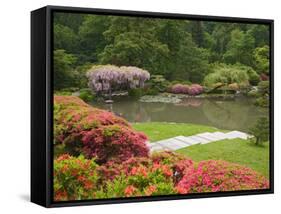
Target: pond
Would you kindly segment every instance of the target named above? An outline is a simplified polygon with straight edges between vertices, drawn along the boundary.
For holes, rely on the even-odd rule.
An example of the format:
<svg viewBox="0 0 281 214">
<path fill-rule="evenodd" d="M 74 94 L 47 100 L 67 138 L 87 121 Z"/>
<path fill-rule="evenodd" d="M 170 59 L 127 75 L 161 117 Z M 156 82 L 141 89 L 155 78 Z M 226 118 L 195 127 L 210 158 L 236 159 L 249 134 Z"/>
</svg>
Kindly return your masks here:
<svg viewBox="0 0 281 214">
<path fill-rule="evenodd" d="M 111 111 L 131 122 L 167 122 L 186 123 L 190 123 L 206 125 L 228 130 L 233 130 L 248 131 L 250 127 L 254 125 L 257 119 L 262 116 L 268 116 L 268 110 L 264 108 L 258 107 L 253 104 L 253 100 L 245 97 L 235 97 L 237 98 L 227 100 L 220 98 L 187 98 L 176 104 L 170 103 L 155 103 L 141 102 L 137 100 L 127 99 L 122 99 L 116 100 L 111 104 L 107 104 L 103 102 L 96 103 L 92 101 L 91 105 L 100 108 Z"/>
</svg>

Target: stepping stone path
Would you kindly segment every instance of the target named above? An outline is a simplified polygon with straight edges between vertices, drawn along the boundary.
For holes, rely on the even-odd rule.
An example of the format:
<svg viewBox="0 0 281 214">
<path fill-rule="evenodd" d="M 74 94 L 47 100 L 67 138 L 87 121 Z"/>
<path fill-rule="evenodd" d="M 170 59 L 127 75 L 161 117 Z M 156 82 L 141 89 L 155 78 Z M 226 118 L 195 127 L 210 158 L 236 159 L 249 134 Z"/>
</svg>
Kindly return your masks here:
<svg viewBox="0 0 281 214">
<path fill-rule="evenodd" d="M 158 141 L 153 143 L 147 142 L 148 147 L 150 148 L 150 152 L 168 150 L 168 151 L 172 151 L 187 147 L 192 145 L 199 144 L 205 144 L 209 143 L 226 139 L 233 139 L 238 138 L 243 139 L 247 139 L 253 137 L 246 133 L 238 131 L 232 131 L 227 133 L 219 132 L 212 132 L 214 133 L 207 132 L 201 133 L 199 134 L 186 137 L 184 136 L 179 136 L 171 138 Z"/>
</svg>

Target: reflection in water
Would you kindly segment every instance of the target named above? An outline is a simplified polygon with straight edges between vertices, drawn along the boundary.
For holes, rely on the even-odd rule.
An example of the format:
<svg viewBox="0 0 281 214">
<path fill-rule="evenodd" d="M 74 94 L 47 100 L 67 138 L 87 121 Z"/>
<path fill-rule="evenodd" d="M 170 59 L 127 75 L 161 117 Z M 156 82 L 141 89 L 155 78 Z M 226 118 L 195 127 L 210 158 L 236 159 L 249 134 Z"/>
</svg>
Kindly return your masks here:
<svg viewBox="0 0 281 214">
<path fill-rule="evenodd" d="M 268 115 L 268 110 L 254 106 L 252 100 L 243 97 L 230 100 L 194 98 L 190 98 L 183 100 L 183 102 L 175 104 L 167 103 L 143 103 L 136 100 L 120 100 L 116 101 L 112 104 L 98 103 L 92 103 L 93 106 L 105 109 L 113 112 L 118 115 L 123 117 L 131 122 L 169 122 L 192 123 L 212 126 L 223 129 L 247 131 L 256 121 L 258 117 Z"/>
</svg>

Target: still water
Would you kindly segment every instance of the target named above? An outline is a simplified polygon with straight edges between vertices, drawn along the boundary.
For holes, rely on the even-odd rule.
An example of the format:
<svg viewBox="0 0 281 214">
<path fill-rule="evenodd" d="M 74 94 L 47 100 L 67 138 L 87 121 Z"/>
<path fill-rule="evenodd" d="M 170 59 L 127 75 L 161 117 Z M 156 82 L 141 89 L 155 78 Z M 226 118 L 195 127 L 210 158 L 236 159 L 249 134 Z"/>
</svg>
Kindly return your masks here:
<svg viewBox="0 0 281 214">
<path fill-rule="evenodd" d="M 180 103 L 175 104 L 169 103 L 147 103 L 136 100 L 131 100 L 125 99 L 115 100 L 113 104 L 105 104 L 104 102 L 96 103 L 94 102 L 90 104 L 96 107 L 111 111 L 131 122 L 167 122 L 188 123 L 192 123 L 206 125 L 228 130 L 233 130 L 248 131 L 249 128 L 254 125 L 257 119 L 262 116 L 268 116 L 268 110 L 264 108 L 258 107 L 253 104 L 253 100 L 248 98 L 239 97 L 229 100 L 220 99 L 196 98 L 187 98 Z"/>
</svg>

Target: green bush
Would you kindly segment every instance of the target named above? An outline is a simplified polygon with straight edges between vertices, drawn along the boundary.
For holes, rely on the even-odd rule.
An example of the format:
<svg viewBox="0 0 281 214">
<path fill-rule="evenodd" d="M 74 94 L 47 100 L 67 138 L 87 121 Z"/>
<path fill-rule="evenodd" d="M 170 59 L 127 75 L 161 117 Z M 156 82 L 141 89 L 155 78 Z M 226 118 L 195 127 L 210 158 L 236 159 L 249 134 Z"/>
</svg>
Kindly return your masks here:
<svg viewBox="0 0 281 214">
<path fill-rule="evenodd" d="M 165 79 L 163 75 L 151 75 L 150 79 L 148 83 L 149 85 L 149 89 L 144 93 L 147 95 L 156 95 L 160 92 L 165 92 L 168 86 L 169 86 L 169 82 Z"/>
<path fill-rule="evenodd" d="M 269 119 L 266 117 L 260 117 L 257 122 L 249 131 L 249 133 L 253 135 L 255 138 L 255 144 L 258 145 L 269 140 Z"/>
<path fill-rule="evenodd" d="M 144 95 L 144 90 L 141 88 L 132 88 L 134 89 L 130 89 L 128 92 L 128 94 L 130 97 L 137 98 L 138 98 Z"/>
<path fill-rule="evenodd" d="M 261 81 L 260 83 L 259 81 L 258 88 L 259 93 L 264 94 L 269 94 L 269 81 Z"/>
<path fill-rule="evenodd" d="M 247 95 L 251 97 L 258 97 L 259 95 L 258 91 L 256 90 L 253 90 L 249 91 Z"/>
<path fill-rule="evenodd" d="M 204 85 L 210 87 L 212 87 L 218 83 L 226 84 L 228 85 L 233 83 L 237 83 L 238 85 L 243 84 L 249 84 L 249 77 L 246 70 L 242 68 L 238 65 L 217 64 L 213 66 L 213 72 L 207 75 L 204 79 Z"/>
<path fill-rule="evenodd" d="M 269 107 L 269 101 L 268 97 L 264 96 L 260 97 L 258 97 L 255 101 L 255 105 L 262 107 Z"/>
<path fill-rule="evenodd" d="M 93 93 L 90 89 L 84 88 L 86 89 L 81 89 L 79 92 L 79 99 L 80 97 L 83 101 L 88 102 L 93 101 L 95 97 Z"/>
<path fill-rule="evenodd" d="M 247 72 L 249 77 L 249 81 L 251 85 L 255 86 L 260 82 L 260 78 L 259 76 L 252 68 L 248 67 Z"/>
<path fill-rule="evenodd" d="M 254 94 L 255 98 L 256 96 L 255 105 L 263 107 L 268 107 L 269 105 L 269 81 L 260 81 L 258 84 L 257 88 L 258 88 L 257 92 Z M 251 94 L 248 95 L 253 95 L 254 92 Z"/>
<path fill-rule="evenodd" d="M 98 178 L 96 172 L 97 165 L 94 161 L 85 159 L 83 156 L 73 157 L 67 154 L 65 154 L 60 156 L 54 160 L 54 200 L 57 201 L 78 200 L 87 199 L 92 199 L 94 194 L 97 189 L 97 184 Z"/>
<path fill-rule="evenodd" d="M 72 94 L 72 92 L 68 91 L 63 91 L 59 90 L 61 91 L 55 91 L 54 94 L 58 96 L 71 96 Z"/>
<path fill-rule="evenodd" d="M 145 91 L 145 95 L 153 95 L 151 96 L 159 94 L 159 91 L 157 89 L 153 88 L 149 88 Z"/>
</svg>

